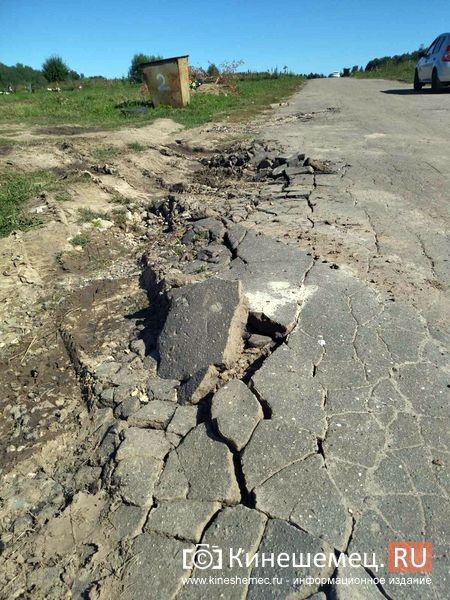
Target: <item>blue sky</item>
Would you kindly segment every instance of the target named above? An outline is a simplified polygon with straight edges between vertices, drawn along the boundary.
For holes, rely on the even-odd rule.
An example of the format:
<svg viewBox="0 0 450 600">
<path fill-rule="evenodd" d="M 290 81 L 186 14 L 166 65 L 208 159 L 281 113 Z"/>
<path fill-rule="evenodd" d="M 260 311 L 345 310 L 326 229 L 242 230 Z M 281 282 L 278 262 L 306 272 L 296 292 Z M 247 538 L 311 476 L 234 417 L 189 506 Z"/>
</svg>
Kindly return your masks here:
<svg viewBox="0 0 450 600">
<path fill-rule="evenodd" d="M 220 0 L 215 2 L 204 0 L 0 0 L 0 61 L 9 65 L 19 62 L 39 68 L 46 57 L 55 53 L 61 55 L 71 68 L 88 75 L 101 74 L 110 77 L 126 75 L 133 53 L 141 52 L 169 57 L 181 54 L 190 54 L 190 64 L 207 66 L 209 62 L 221 63 L 228 60 L 241 59 L 245 61 L 243 68 L 262 70 L 286 65 L 296 72 L 329 72 L 357 64 L 364 65 L 372 58 L 414 50 L 422 43 L 429 44 L 438 33 L 450 30 L 450 0 L 291 0 Z"/>
</svg>

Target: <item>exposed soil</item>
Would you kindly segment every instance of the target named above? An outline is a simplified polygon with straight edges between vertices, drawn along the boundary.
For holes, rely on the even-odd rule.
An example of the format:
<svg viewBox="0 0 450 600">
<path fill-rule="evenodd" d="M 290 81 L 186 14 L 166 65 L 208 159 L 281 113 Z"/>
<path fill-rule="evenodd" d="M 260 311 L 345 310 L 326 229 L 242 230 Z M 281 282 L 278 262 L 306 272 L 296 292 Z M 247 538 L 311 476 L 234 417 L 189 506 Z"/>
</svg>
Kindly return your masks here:
<svg viewBox="0 0 450 600">
<path fill-rule="evenodd" d="M 91 127 L 69 126 L 56 126 L 52 127 L 47 127 L 35 128 L 34 133 L 41 135 L 67 136 L 77 135 L 102 131 L 103 129 L 99 127 Z"/>
</svg>

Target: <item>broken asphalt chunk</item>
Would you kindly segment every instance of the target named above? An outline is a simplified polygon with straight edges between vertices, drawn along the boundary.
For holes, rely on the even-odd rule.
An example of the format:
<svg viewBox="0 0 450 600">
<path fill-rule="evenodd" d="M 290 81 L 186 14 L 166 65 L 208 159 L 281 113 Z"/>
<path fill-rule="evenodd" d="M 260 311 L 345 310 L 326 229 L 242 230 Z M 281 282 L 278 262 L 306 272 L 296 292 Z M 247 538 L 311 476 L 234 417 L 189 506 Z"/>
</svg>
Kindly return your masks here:
<svg viewBox="0 0 450 600">
<path fill-rule="evenodd" d="M 195 375 L 201 380 L 194 387 L 204 382 L 204 376 L 209 367 L 213 366 L 229 368 L 234 363 L 242 347 L 242 336 L 247 317 L 247 309 L 245 299 L 239 281 L 227 282 L 221 279 L 212 278 L 205 281 L 176 289 L 171 294 L 169 313 L 159 339 L 160 362 L 158 371 L 161 377 L 171 377 L 185 382 Z M 204 392 L 208 391 L 205 387 Z"/>
</svg>

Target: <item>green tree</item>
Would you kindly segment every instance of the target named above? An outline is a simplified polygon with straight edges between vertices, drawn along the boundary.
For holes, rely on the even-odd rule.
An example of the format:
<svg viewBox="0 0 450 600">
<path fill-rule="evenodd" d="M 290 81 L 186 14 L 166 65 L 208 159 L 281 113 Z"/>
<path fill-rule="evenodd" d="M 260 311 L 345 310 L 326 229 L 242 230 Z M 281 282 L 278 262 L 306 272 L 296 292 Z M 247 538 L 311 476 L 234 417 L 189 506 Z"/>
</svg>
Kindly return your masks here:
<svg viewBox="0 0 450 600">
<path fill-rule="evenodd" d="M 158 55 L 146 55 L 142 53 L 138 53 L 133 56 L 130 67 L 128 73 L 128 77 L 129 81 L 136 83 L 143 83 L 143 73 L 140 67 L 141 64 L 158 60 L 162 60 L 162 56 Z"/>
<path fill-rule="evenodd" d="M 21 63 L 18 63 L 14 66 L 8 66 L 0 62 L 0 90 L 7 88 L 8 84 L 14 87 L 31 84 L 40 86 L 46 84 L 46 81 L 41 72 Z"/>
<path fill-rule="evenodd" d="M 56 82 L 64 81 L 68 79 L 70 71 L 68 67 L 64 62 L 61 57 L 54 55 L 45 60 L 42 66 L 42 72 L 44 76 L 49 83 Z"/>
<path fill-rule="evenodd" d="M 220 74 L 220 72 L 218 68 L 214 63 L 210 63 L 206 71 L 208 76 L 213 77 L 218 77 Z"/>
</svg>

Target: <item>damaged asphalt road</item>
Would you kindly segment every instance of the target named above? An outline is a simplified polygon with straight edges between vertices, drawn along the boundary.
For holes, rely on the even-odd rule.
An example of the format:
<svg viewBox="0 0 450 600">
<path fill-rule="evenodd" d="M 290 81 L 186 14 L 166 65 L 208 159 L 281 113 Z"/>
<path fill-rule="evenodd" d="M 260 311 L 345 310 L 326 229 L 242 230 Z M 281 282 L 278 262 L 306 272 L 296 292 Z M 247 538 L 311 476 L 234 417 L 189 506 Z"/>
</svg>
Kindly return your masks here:
<svg viewBox="0 0 450 600">
<path fill-rule="evenodd" d="M 287 153 L 275 144 L 245 144 L 206 158 L 194 177 L 224 190 L 219 202 L 202 207 L 188 187 L 179 186 L 153 207 L 165 240 L 177 250 L 162 257 L 148 252 L 140 279 L 150 302 L 131 322 L 131 332 L 117 332 L 117 347 L 93 358 L 86 346 L 80 348 L 70 321 L 62 325 L 65 341 L 91 412 L 86 432 L 92 446 L 80 449 L 71 496 L 45 517 L 43 507 L 31 517 L 14 503 L 14 483 L 9 480 L 5 495 L 12 525 L 4 539 L 4 587 L 9 597 L 63 598 L 254 599 L 274 598 L 436 600 L 447 594 L 450 492 L 448 420 L 450 416 L 448 357 L 443 341 L 441 312 L 430 312 L 419 297 L 410 303 L 400 297 L 414 280 L 386 289 L 386 270 L 375 275 L 375 263 L 348 260 L 357 243 L 373 252 L 374 239 L 363 221 L 342 252 L 336 252 L 345 236 L 338 223 L 330 234 L 332 207 L 339 202 L 349 222 L 362 218 L 358 202 L 349 207 L 343 202 L 361 179 L 346 152 L 326 153 L 303 144 L 293 147 L 291 119 Z M 190 563 L 183 569 L 183 556 L 192 556 L 198 543 L 220 548 L 225 556 L 241 547 L 245 553 L 323 553 L 343 562 L 288 568 L 252 563 L 242 566 L 224 564 L 221 571 Z M 433 541 L 433 570 L 431 586 L 399 586 L 388 582 L 386 566 L 387 543 L 398 540 Z M 322 585 L 320 579 L 333 575 L 340 577 L 386 578 L 386 583 L 354 587 Z M 317 117 L 298 120 L 302 138 L 310 127 L 329 128 L 329 119 L 340 119 L 340 111 L 317 111 Z M 186 577 L 242 577 L 236 585 L 186 583 Z M 349 566 L 343 558 L 355 552 L 377 555 L 377 565 Z M 314 81 L 297 99 L 306 104 L 316 90 Z M 261 587 L 254 578 L 270 576 L 281 581 Z M 377 233 L 379 260 L 386 255 L 381 232 Z M 281 119 L 276 124 L 281 139 L 285 122 Z M 277 129 L 267 132 L 274 140 Z M 297 579 L 310 576 L 309 584 Z M 379 276 L 380 285 L 369 282 Z"/>
<path fill-rule="evenodd" d="M 302 222 L 303 244 L 310 248 L 314 247 L 321 256 L 347 266 L 354 274 L 388 293 L 395 300 L 412 304 L 421 312 L 436 337 L 449 344 L 448 321 L 449 313 L 447 295 L 450 282 L 448 221 L 450 217 L 449 186 L 450 168 L 448 159 L 450 110 L 448 94 L 413 94 L 409 85 L 391 81 L 375 80 L 360 81 L 344 78 L 336 81 L 314 80 L 279 111 L 279 120 L 265 129 L 264 137 L 272 142 L 281 143 L 292 153 L 299 148 L 299 139 L 311 155 L 334 161 L 344 161 L 349 166 L 343 175 L 332 182 L 325 176 L 316 178 L 316 186 L 309 199 L 314 215 L 305 212 L 302 220 L 313 219 L 307 236 Z M 290 229 L 292 238 L 298 225 L 296 212 L 294 222 L 281 215 L 285 231 Z M 312 117 L 305 122 L 301 116 L 308 112 Z"/>
</svg>

